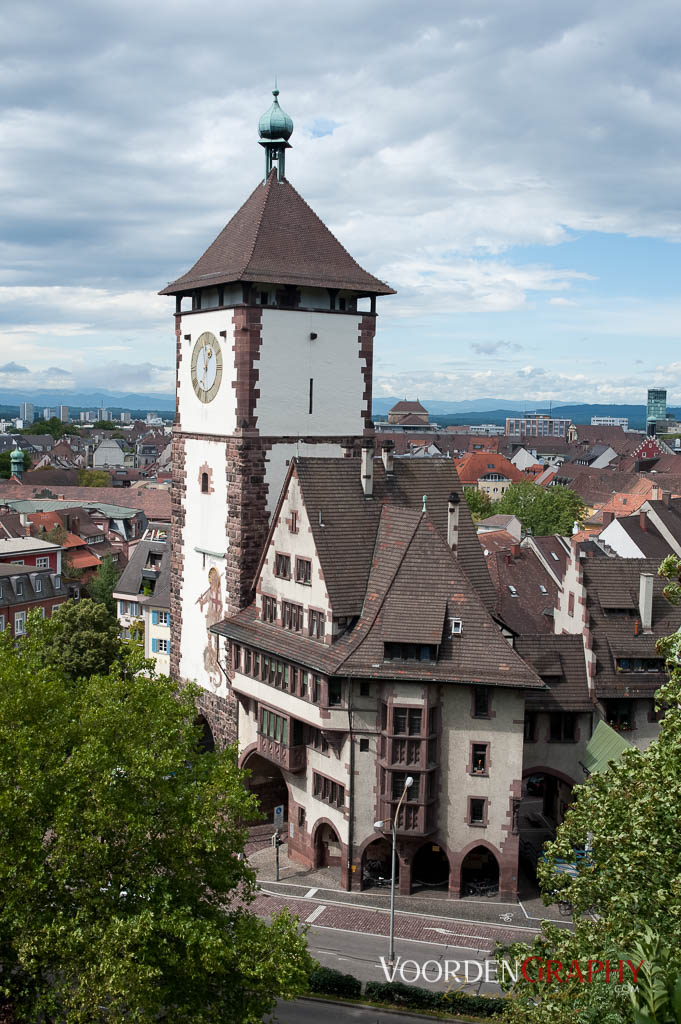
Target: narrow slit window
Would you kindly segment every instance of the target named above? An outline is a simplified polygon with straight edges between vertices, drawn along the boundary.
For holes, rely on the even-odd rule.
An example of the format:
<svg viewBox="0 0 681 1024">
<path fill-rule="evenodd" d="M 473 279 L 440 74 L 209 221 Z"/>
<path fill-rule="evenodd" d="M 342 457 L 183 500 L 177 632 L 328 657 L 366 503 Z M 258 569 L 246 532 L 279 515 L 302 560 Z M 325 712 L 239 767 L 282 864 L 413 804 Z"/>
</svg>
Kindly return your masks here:
<svg viewBox="0 0 681 1024">
<path fill-rule="evenodd" d="M 313 410 L 313 387 L 314 383 L 313 378 L 309 378 L 309 414 L 312 414 Z"/>
</svg>

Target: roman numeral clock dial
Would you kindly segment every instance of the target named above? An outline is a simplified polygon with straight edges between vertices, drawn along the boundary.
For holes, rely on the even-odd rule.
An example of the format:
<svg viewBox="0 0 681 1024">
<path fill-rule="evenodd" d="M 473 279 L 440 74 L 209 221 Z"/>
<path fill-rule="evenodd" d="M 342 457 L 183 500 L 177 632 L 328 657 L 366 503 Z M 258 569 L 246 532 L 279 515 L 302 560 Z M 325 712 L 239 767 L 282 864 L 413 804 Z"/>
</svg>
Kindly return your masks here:
<svg viewBox="0 0 681 1024">
<path fill-rule="evenodd" d="M 195 343 L 191 361 L 191 377 L 194 390 L 200 401 L 207 403 L 213 400 L 217 394 L 221 383 L 223 364 L 223 359 L 220 345 L 216 337 L 210 332 L 203 332 Z"/>
</svg>

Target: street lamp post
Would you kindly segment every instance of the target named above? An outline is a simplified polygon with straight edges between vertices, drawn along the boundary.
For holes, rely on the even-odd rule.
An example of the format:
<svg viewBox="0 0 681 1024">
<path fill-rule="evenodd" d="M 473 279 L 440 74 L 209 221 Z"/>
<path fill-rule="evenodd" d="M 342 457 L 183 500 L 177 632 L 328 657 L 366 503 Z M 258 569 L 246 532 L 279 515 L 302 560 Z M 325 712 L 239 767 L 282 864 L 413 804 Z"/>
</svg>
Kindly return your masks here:
<svg viewBox="0 0 681 1024">
<path fill-rule="evenodd" d="M 397 824 L 400 810 L 408 790 L 413 784 L 413 777 L 408 776 L 405 781 L 404 787 L 391 822 L 392 840 L 392 859 L 390 913 L 389 938 L 389 958 L 388 963 L 390 968 L 394 967 L 395 958 L 394 943 L 395 894 Z M 374 823 L 375 829 L 384 829 L 385 819 Z"/>
</svg>

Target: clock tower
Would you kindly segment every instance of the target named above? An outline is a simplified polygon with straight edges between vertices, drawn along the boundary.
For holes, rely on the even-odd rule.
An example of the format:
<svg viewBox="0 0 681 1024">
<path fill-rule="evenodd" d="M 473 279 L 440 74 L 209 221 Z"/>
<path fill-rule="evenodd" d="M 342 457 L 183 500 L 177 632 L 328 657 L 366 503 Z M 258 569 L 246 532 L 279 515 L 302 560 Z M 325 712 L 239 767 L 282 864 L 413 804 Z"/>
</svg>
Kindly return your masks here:
<svg viewBox="0 0 681 1024">
<path fill-rule="evenodd" d="M 285 156 L 293 130 L 292 120 L 280 107 L 276 88 L 272 105 L 259 121 L 259 140 L 265 151 L 265 177 L 193 267 L 160 293 L 175 296 L 177 410 L 173 436 L 171 616 L 171 673 L 179 681 L 193 680 L 201 684 L 201 711 L 219 744 L 235 739 L 234 703 L 210 626 L 250 603 L 255 573 L 272 513 L 292 455 L 341 456 L 371 431 L 372 359 L 377 295 L 394 294 L 391 288 L 361 268 L 285 178 Z"/>
</svg>

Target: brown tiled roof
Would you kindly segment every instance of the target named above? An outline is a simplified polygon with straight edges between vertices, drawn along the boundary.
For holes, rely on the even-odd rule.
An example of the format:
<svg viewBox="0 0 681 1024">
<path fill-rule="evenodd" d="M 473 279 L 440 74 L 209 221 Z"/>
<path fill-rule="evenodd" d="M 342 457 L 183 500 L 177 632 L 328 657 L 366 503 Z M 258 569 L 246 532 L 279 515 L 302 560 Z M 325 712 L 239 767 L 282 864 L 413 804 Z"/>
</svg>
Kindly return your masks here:
<svg viewBox="0 0 681 1024">
<path fill-rule="evenodd" d="M 332 287 L 372 294 L 394 294 L 394 290 L 361 268 L 287 180 L 279 182 L 274 169 L 265 183 L 260 183 L 243 205 L 191 269 L 161 291 L 161 295 L 170 295 L 201 287 L 211 286 L 238 281 L 272 283 L 316 287 Z"/>
<path fill-rule="evenodd" d="M 510 550 L 512 546 L 518 542 L 507 530 L 495 530 L 479 533 L 478 538 L 485 557 L 489 554 L 503 551 Z"/>
<path fill-rule="evenodd" d="M 414 414 L 406 414 L 399 417 L 399 425 L 410 425 L 423 427 L 424 423 L 423 419 L 421 416 Z"/>
<path fill-rule="evenodd" d="M 597 444 L 605 444 L 611 447 L 618 453 L 626 449 L 629 443 L 634 439 L 637 445 L 643 439 L 641 435 L 629 435 L 619 426 L 606 425 L 600 426 L 595 426 L 583 424 L 575 424 L 574 428 L 577 434 L 577 438 L 580 444 L 590 446 Z"/>
<path fill-rule="evenodd" d="M 594 681 L 597 697 L 638 696 L 652 696 L 665 680 L 665 672 L 616 672 L 615 656 L 657 658 L 655 646 L 657 640 L 676 631 L 681 624 L 681 609 L 670 604 L 663 596 L 665 582 L 657 576 L 660 559 L 605 558 L 585 559 L 582 563 L 592 641 L 597 663 Z M 636 621 L 640 622 L 638 603 L 640 577 L 641 573 L 651 573 L 654 579 L 652 634 L 636 633 Z"/>
<path fill-rule="evenodd" d="M 400 400 L 389 410 L 389 414 L 394 413 L 413 413 L 415 412 L 426 413 L 427 411 L 419 401 L 407 400 Z"/>
<path fill-rule="evenodd" d="M 652 488 L 651 484 L 634 473 L 625 473 L 609 468 L 600 470 L 574 463 L 565 463 L 556 471 L 555 483 L 565 485 L 577 492 L 588 505 L 602 505 L 611 500 L 615 494 L 623 492 L 650 494 Z"/>
<path fill-rule="evenodd" d="M 469 452 L 456 461 L 457 472 L 462 483 L 467 484 L 474 484 L 488 473 L 494 472 L 513 482 L 520 482 L 527 479 L 506 457 L 494 452 Z"/>
<path fill-rule="evenodd" d="M 125 488 L 59 487 L 53 492 L 53 496 L 62 495 L 65 501 L 111 504 L 144 511 L 148 518 L 166 522 L 170 522 L 170 491 L 164 488 Z M 46 496 L 42 493 L 46 488 L 13 484 L 11 481 L 0 481 L 0 504 L 3 500 L 16 500 L 35 499 Z"/>
<path fill-rule="evenodd" d="M 580 635 L 541 635 L 518 636 L 514 645 L 518 654 L 527 662 L 549 687 L 549 692 L 531 692 L 527 697 L 526 706 L 529 710 L 564 711 L 588 711 L 593 709 L 593 702 L 589 694 L 583 641 Z"/>
<path fill-rule="evenodd" d="M 652 522 L 647 521 L 645 531 L 641 528 L 639 515 L 628 517 L 620 517 L 618 521 L 619 525 L 627 534 L 646 558 L 654 558 L 660 561 L 668 555 L 673 553 L 669 544 L 662 536 Z"/>
<path fill-rule="evenodd" d="M 445 538 L 447 531 L 447 509 L 450 492 L 456 491 L 460 495 L 458 560 L 487 607 L 494 607 L 494 592 L 484 561 L 470 513 L 452 461 L 445 459 L 395 459 L 393 476 L 386 476 L 382 459 L 374 459 L 374 498 L 366 500 L 362 489 L 359 459 L 298 458 L 296 469 L 331 602 L 336 615 L 358 615 L 364 599 L 382 504 L 389 503 L 420 511 L 426 494 L 428 515 Z"/>
<path fill-rule="evenodd" d="M 553 633 L 553 612 L 557 604 L 558 586 L 530 547 L 521 547 L 519 556 L 513 556 L 508 552 L 491 552 L 487 559 L 487 564 L 497 592 L 496 614 L 507 626 L 517 634 Z"/>
<path fill-rule="evenodd" d="M 514 515 L 497 513 L 487 517 L 478 521 L 478 527 L 482 526 L 498 530 L 505 531 L 506 528 L 515 517 Z"/>
</svg>

